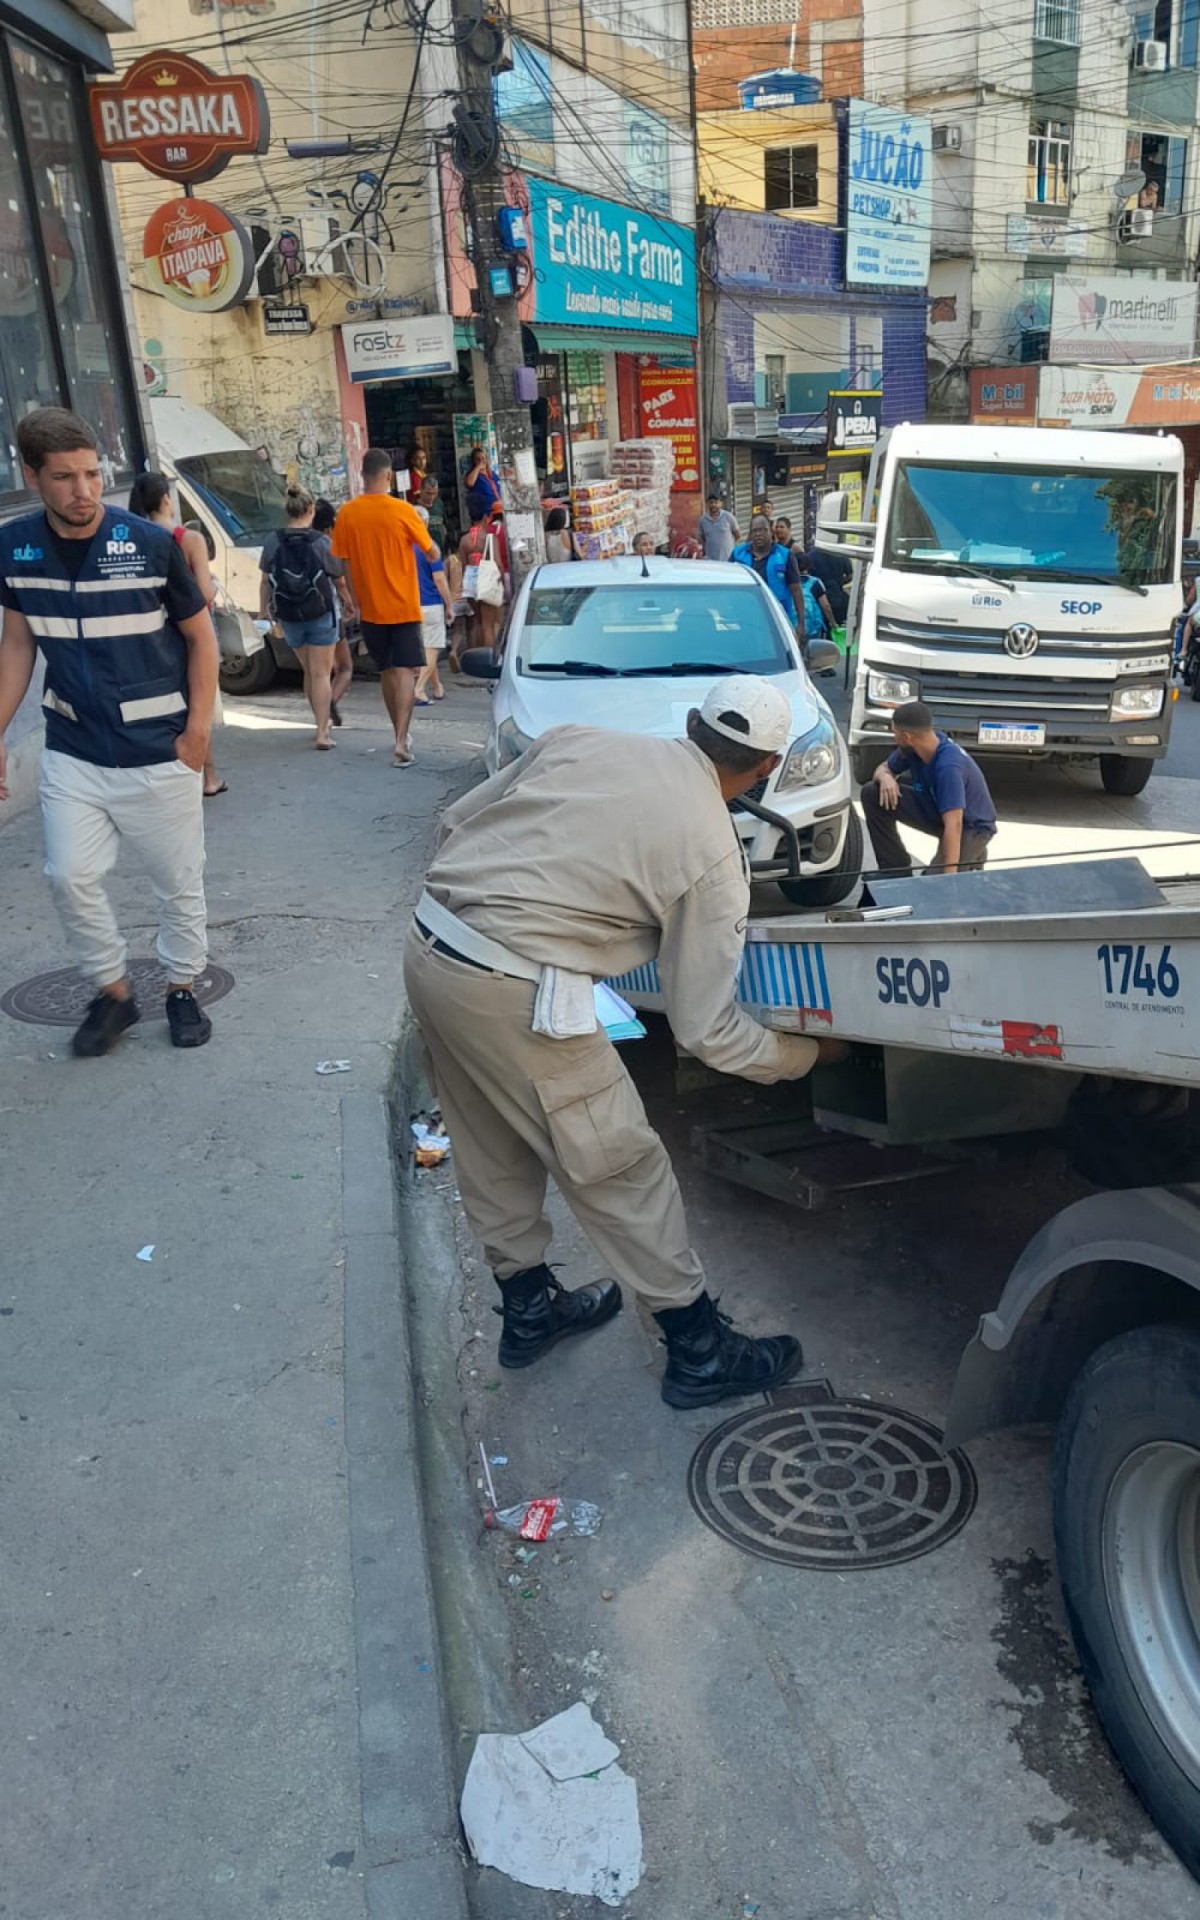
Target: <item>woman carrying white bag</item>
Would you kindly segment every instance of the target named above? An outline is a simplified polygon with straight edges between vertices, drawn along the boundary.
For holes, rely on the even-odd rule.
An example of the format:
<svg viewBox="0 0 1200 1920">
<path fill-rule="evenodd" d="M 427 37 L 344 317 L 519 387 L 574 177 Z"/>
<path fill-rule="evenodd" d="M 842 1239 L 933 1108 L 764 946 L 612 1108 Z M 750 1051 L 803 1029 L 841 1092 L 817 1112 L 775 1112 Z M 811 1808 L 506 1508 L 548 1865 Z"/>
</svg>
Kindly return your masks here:
<svg viewBox="0 0 1200 1920">
<path fill-rule="evenodd" d="M 459 557 L 463 566 L 463 596 L 470 603 L 471 645 L 495 646 L 500 632 L 504 604 L 508 596 L 507 550 L 503 527 L 501 509 L 497 508 L 484 520 L 477 521 L 459 544 Z"/>
</svg>

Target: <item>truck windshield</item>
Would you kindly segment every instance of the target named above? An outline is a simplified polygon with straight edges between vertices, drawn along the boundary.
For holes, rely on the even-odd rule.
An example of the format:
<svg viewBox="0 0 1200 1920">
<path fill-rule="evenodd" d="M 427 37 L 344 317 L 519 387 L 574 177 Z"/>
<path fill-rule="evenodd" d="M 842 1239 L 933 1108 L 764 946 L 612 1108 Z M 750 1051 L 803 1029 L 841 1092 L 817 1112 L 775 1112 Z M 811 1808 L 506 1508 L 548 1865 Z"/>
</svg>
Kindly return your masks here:
<svg viewBox="0 0 1200 1920">
<path fill-rule="evenodd" d="M 532 590 L 521 634 L 519 659 L 522 671 L 636 675 L 732 671 L 772 675 L 796 667 L 762 594 L 735 586 L 648 582 Z"/>
<path fill-rule="evenodd" d="M 939 573 L 952 572 L 956 562 L 1003 577 L 1064 581 L 1083 576 L 1135 587 L 1171 581 L 1174 571 L 1177 481 L 1175 475 L 1117 470 L 990 467 L 985 469 L 911 462 L 898 469 L 888 525 L 885 565 L 906 570 Z"/>
<path fill-rule="evenodd" d="M 259 547 L 269 532 L 285 525 L 285 483 L 267 461 L 248 448 L 180 458 L 176 463 L 178 473 L 211 510 L 234 545 L 241 547 Z"/>
</svg>

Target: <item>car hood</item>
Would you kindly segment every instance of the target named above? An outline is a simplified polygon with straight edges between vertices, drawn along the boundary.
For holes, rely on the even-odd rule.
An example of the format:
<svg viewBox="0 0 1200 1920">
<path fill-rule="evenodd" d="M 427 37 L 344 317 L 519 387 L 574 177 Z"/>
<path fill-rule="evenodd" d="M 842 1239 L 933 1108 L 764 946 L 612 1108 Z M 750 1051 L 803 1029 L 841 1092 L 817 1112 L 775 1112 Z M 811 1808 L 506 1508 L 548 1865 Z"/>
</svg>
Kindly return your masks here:
<svg viewBox="0 0 1200 1920">
<path fill-rule="evenodd" d="M 554 726 L 571 724 L 664 737 L 683 737 L 689 710 L 701 705 L 710 687 L 723 676 L 653 677 L 631 679 L 549 678 L 514 674 L 507 684 L 504 707 L 522 733 L 533 739 Z M 824 709 L 802 671 L 790 671 L 770 676 L 789 700 L 793 714 L 792 740 L 812 730 Z"/>
</svg>

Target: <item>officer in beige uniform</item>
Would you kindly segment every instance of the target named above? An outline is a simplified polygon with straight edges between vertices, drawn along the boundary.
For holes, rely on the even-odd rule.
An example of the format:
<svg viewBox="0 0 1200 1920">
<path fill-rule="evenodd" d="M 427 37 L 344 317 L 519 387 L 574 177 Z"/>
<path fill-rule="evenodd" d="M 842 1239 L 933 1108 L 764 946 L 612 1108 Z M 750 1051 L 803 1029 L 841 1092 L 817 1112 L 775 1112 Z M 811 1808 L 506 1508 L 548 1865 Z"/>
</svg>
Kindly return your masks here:
<svg viewBox="0 0 1200 1920">
<path fill-rule="evenodd" d="M 770 681 L 739 674 L 721 679 L 688 719 L 688 740 L 674 741 L 574 727 L 557 728 L 450 809 L 405 948 L 405 983 L 427 1047 L 453 1147 L 462 1202 L 502 1292 L 501 1365 L 525 1367 L 563 1336 L 601 1325 L 620 1308 L 620 1289 L 613 1279 L 566 1292 L 545 1263 L 552 1230 L 543 1205 L 549 1174 L 605 1263 L 640 1295 L 663 1329 L 669 1354 L 662 1396 L 672 1406 L 690 1407 L 763 1390 L 789 1379 L 803 1363 L 799 1342 L 789 1336 L 752 1340 L 736 1333 L 708 1295 L 672 1166 L 617 1051 L 594 1021 L 593 982 L 657 960 L 671 1026 L 680 1045 L 717 1070 L 765 1083 L 805 1076 L 828 1043 L 774 1032 L 757 1024 L 733 997 L 749 905 L 749 878 L 726 804 L 775 768 L 792 730 L 790 703 Z"/>
</svg>

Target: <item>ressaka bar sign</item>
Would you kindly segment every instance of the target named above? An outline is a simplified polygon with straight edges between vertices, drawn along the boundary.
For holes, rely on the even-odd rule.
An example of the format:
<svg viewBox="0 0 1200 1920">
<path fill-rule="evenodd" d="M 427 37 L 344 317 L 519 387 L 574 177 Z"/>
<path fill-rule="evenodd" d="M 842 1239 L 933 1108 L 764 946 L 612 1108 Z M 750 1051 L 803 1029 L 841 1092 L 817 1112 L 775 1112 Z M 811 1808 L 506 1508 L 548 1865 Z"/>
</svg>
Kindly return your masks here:
<svg viewBox="0 0 1200 1920">
<path fill-rule="evenodd" d="M 218 75 L 188 55 L 154 51 L 139 58 L 120 80 L 90 83 L 89 98 L 92 127 L 101 158 L 111 161 L 136 161 L 161 178 L 190 183 L 210 179 L 220 172 L 234 156 L 266 152 L 270 133 L 269 109 L 260 83 L 246 75 Z"/>
</svg>

